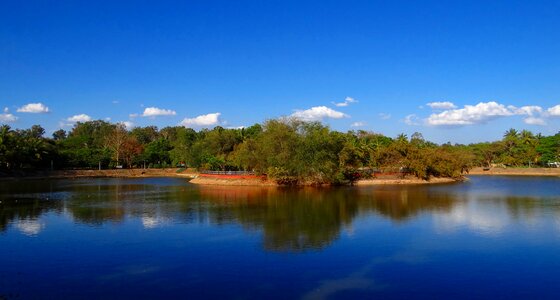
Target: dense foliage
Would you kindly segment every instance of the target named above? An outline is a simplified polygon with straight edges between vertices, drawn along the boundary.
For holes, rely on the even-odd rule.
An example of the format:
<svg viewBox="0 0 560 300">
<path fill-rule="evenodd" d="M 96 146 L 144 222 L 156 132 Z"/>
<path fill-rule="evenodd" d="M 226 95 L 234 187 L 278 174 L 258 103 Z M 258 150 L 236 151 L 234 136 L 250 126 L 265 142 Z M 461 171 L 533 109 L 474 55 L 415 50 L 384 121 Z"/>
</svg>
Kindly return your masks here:
<svg viewBox="0 0 560 300">
<path fill-rule="evenodd" d="M 281 183 L 346 183 L 380 172 L 411 173 L 420 178 L 441 177 L 458 177 L 473 166 L 545 166 L 550 162 L 558 161 L 560 152 L 560 133 L 553 136 L 536 135 L 529 131 L 508 130 L 501 141 L 466 145 L 436 144 L 425 140 L 419 132 L 409 138 L 402 134 L 394 138 L 366 131 L 350 131 L 346 133 L 331 130 L 320 122 L 305 122 L 295 119 L 274 119 L 247 128 L 229 129 L 218 127 L 198 131 L 180 126 L 160 129 L 154 126 L 140 127 L 128 130 L 121 124 L 113 124 L 101 120 L 78 123 L 68 132 L 61 130 L 54 132 L 51 139 L 44 137 L 44 129 L 37 125 L 25 130 L 15 130 L 6 125 L 0 126 L 0 169 L 9 170 L 36 168 L 74 168 L 191 167 L 203 170 L 248 170 L 267 175 Z"/>
</svg>

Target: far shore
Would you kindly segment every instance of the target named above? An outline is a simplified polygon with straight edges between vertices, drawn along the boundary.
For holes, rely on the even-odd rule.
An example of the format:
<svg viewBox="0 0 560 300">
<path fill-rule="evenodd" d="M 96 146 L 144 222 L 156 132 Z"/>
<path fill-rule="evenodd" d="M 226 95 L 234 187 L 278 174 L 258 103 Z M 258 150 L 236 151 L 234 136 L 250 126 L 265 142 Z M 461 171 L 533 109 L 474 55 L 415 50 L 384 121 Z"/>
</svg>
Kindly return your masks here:
<svg viewBox="0 0 560 300">
<path fill-rule="evenodd" d="M 467 175 L 488 175 L 521 176 L 560 176 L 560 168 L 490 168 L 489 171 L 479 167 L 471 169 Z"/>
<path fill-rule="evenodd" d="M 175 177 L 184 178 L 195 184 L 203 185 L 226 186 L 280 186 L 276 182 L 255 176 L 248 176 L 237 178 L 209 176 L 199 176 L 200 174 L 193 169 L 165 168 L 167 169 L 121 169 L 99 170 L 66 170 L 44 171 L 16 171 L 11 174 L 2 174 L 5 176 L 0 176 L 0 180 L 39 179 L 103 178 L 134 178 L 157 177 Z M 396 178 L 382 178 L 380 179 L 372 179 L 360 180 L 354 183 L 354 185 L 409 185 L 426 184 L 447 183 L 456 182 L 456 179 L 446 178 L 433 178 L 428 181 L 415 178 L 406 178 L 402 179 Z"/>
<path fill-rule="evenodd" d="M 60 170 L 48 171 L 44 170 L 24 171 L 14 171 L 8 174 L 3 174 L 0 176 L 0 180 L 35 179 L 60 178 L 131 178 L 154 177 L 173 177 L 192 178 L 196 177 L 197 173 L 193 171 L 176 168 L 154 169 L 117 169 L 95 170 Z"/>
<path fill-rule="evenodd" d="M 157 177 L 175 177 L 184 178 L 195 184 L 205 185 L 238 186 L 280 186 L 271 180 L 254 176 L 254 178 L 226 178 L 202 176 L 194 169 L 164 168 L 166 169 L 143 169 L 121 169 L 99 170 L 66 170 L 44 171 L 15 171 L 8 174 L 4 173 L 0 173 L 0 180 L 38 179 L 61 178 L 130 178 Z M 481 168 L 473 168 L 464 176 L 475 175 L 500 176 L 560 176 L 560 168 L 492 168 L 488 170 Z M 387 178 L 365 179 L 355 182 L 354 185 L 362 186 L 375 185 L 409 185 L 450 183 L 460 181 L 452 178 L 432 178 L 428 181 L 412 177 L 402 179 L 400 178 Z"/>
</svg>

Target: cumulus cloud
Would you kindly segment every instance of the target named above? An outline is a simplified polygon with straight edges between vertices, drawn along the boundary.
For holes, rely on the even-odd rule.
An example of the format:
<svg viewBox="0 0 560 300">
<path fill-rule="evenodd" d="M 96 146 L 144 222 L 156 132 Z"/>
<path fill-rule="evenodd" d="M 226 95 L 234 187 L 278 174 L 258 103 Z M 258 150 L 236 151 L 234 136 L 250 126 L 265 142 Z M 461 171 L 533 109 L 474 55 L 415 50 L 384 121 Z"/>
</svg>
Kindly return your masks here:
<svg viewBox="0 0 560 300">
<path fill-rule="evenodd" d="M 518 108 L 517 108 L 513 106 L 509 106 L 509 107 L 515 114 L 532 116 L 538 114 L 542 114 L 543 110 L 542 107 L 538 106 L 525 106 Z"/>
<path fill-rule="evenodd" d="M 75 115 L 66 119 L 68 120 L 66 121 L 74 123 L 79 122 L 87 122 L 92 120 L 93 119 L 89 116 L 85 114 L 78 114 L 80 115 Z"/>
<path fill-rule="evenodd" d="M 144 117 L 150 117 L 165 116 L 169 116 L 176 115 L 176 112 L 172 110 L 166 109 L 162 109 L 155 107 L 148 107 L 147 109 L 146 107 L 142 115 Z"/>
<path fill-rule="evenodd" d="M 5 109 L 3 114 L 0 114 L 0 122 L 5 123 L 11 123 L 17 121 L 18 117 L 13 115 L 14 114 L 7 113 L 9 112 Z"/>
<path fill-rule="evenodd" d="M 550 116 L 560 116 L 560 105 L 555 105 L 557 106 L 554 106 L 548 109 L 547 111 Z"/>
<path fill-rule="evenodd" d="M 339 102 L 339 103 L 332 102 L 335 106 L 340 107 L 345 107 L 349 105 L 351 103 L 357 103 L 358 101 L 351 97 L 346 97 L 343 102 Z"/>
<path fill-rule="evenodd" d="M 459 126 L 479 124 L 483 124 L 495 119 L 503 117 L 516 116 L 526 116 L 523 120 L 526 124 L 533 125 L 546 125 L 545 117 L 556 112 L 560 114 L 560 106 L 549 108 L 546 112 L 541 106 L 524 106 L 520 107 L 512 106 L 506 106 L 496 102 L 493 101 L 489 102 L 481 102 L 475 105 L 466 105 L 462 108 L 445 110 L 439 113 L 432 114 L 425 120 L 428 125 L 439 126 Z"/>
<path fill-rule="evenodd" d="M 218 113 L 213 113 L 202 115 L 192 118 L 185 118 L 184 120 L 180 122 L 180 125 L 187 127 L 200 127 L 211 126 L 219 124 L 219 118 L 221 114 L 222 113 L 216 112 Z"/>
<path fill-rule="evenodd" d="M 523 119 L 524 123 L 531 125 L 537 125 L 542 126 L 546 125 L 546 122 L 544 118 L 545 112 L 542 107 L 538 106 L 525 106 L 518 108 L 511 106 L 510 105 L 510 109 L 519 115 L 526 115 L 527 117 Z"/>
<path fill-rule="evenodd" d="M 428 106 L 433 109 L 439 110 L 443 110 L 452 109 L 456 108 L 457 106 L 451 102 L 447 101 L 442 101 L 444 102 L 432 102 L 425 104 Z"/>
<path fill-rule="evenodd" d="M 332 109 L 325 106 L 318 106 L 305 110 L 297 110 L 290 116 L 300 119 L 304 121 L 319 121 L 325 118 L 340 119 L 349 117 L 348 115 L 338 111 Z"/>
<path fill-rule="evenodd" d="M 17 109 L 17 112 L 28 113 L 47 113 L 49 112 L 49 108 L 43 104 L 41 103 L 29 103 Z"/>
<path fill-rule="evenodd" d="M 512 109 L 493 101 L 489 102 L 481 102 L 475 105 L 465 105 L 464 108 L 458 109 L 446 110 L 440 113 L 435 113 L 429 116 L 427 120 L 427 124 L 437 126 L 454 126 L 469 125 L 485 123 L 490 120 L 506 116 L 510 116 L 516 114 Z"/>
<path fill-rule="evenodd" d="M 366 123 L 364 122 L 355 122 L 350 125 L 352 127 L 362 127 L 366 125 Z"/>
</svg>

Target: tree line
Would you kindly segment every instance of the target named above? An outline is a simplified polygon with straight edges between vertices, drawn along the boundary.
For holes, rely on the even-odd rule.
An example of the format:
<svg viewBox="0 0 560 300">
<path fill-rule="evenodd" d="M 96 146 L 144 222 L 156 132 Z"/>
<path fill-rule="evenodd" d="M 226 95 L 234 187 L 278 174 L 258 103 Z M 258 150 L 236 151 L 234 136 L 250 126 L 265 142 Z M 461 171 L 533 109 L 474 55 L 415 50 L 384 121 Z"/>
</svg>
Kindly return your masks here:
<svg viewBox="0 0 560 300">
<path fill-rule="evenodd" d="M 459 177 L 474 166 L 543 166 L 550 162 L 558 161 L 560 152 L 560 133 L 552 136 L 545 136 L 527 131 L 508 130 L 500 141 L 465 145 L 448 143 L 440 145 L 425 140 L 420 133 L 415 133 L 409 137 L 403 134 L 393 138 L 376 133 L 359 130 L 344 133 L 332 130 L 320 122 L 306 122 L 292 118 L 272 119 L 246 128 L 229 129 L 218 126 L 212 129 L 195 130 L 181 126 L 158 128 L 154 126 L 138 127 L 129 130 L 122 124 L 115 124 L 100 120 L 76 123 L 68 132 L 62 129 L 53 133 L 52 137 L 45 137 L 45 131 L 39 124 L 27 129 L 13 129 L 6 125 L 0 126 L 0 170 L 36 169 L 103 168 L 131 168 L 190 167 L 202 170 L 246 170 L 263 174 L 283 184 L 308 183 L 326 183 L 343 184 L 380 172 L 411 173 L 420 178 L 441 177 Z"/>
</svg>

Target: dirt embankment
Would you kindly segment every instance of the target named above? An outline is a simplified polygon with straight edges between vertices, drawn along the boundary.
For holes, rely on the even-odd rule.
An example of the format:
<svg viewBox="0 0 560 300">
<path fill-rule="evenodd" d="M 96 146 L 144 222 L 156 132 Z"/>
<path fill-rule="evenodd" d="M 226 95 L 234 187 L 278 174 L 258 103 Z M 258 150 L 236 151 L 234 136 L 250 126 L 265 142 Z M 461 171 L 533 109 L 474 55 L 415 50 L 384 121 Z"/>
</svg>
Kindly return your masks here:
<svg viewBox="0 0 560 300">
<path fill-rule="evenodd" d="M 470 170 L 468 175 L 500 175 L 523 176 L 560 176 L 560 168 L 492 168 L 488 170 L 484 170 L 483 168 L 474 168 Z"/>
<path fill-rule="evenodd" d="M 190 183 L 204 185 L 232 186 L 278 186 L 278 184 L 273 181 L 267 180 L 260 178 L 227 178 L 211 177 L 199 176 L 189 181 Z"/>
<path fill-rule="evenodd" d="M 404 179 L 374 179 L 360 180 L 355 183 L 355 185 L 407 185 L 430 184 L 434 184 L 451 183 L 461 181 L 451 178 L 431 178 L 429 181 L 421 179 L 415 178 L 406 178 Z"/>
<path fill-rule="evenodd" d="M 215 176 L 211 177 L 199 176 L 196 178 L 189 181 L 194 184 L 224 186 L 280 186 L 273 181 L 262 178 L 222 178 Z M 406 178 L 402 179 L 393 178 L 389 179 L 370 179 L 357 181 L 354 185 L 408 185 L 448 183 L 457 182 L 457 180 L 450 178 L 433 178 L 428 181 L 415 178 Z"/>
</svg>

